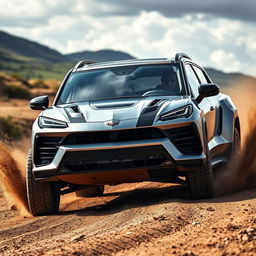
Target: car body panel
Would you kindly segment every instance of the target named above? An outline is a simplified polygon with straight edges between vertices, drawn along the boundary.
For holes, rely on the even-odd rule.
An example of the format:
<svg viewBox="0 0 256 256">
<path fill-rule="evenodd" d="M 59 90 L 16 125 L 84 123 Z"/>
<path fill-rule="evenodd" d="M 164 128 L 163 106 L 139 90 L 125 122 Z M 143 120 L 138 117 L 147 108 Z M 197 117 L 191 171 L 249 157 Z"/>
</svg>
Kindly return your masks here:
<svg viewBox="0 0 256 256">
<path fill-rule="evenodd" d="M 235 121 L 238 116 L 237 111 L 229 96 L 221 93 L 215 96 L 205 98 L 199 103 L 191 94 L 184 69 L 182 71 L 183 81 L 188 91 L 186 95 L 169 96 L 169 95 L 102 100 L 57 105 L 58 98 L 62 91 L 70 72 L 84 72 L 101 68 L 138 65 L 167 64 L 175 63 L 174 59 L 155 59 L 153 60 L 134 60 L 87 65 L 69 72 L 57 94 L 52 107 L 45 110 L 39 116 L 61 121 L 69 125 L 65 128 L 40 128 L 38 118 L 34 121 L 32 132 L 32 149 L 33 172 L 37 180 L 46 181 L 55 181 L 59 180 L 69 183 L 89 185 L 113 184 L 147 180 L 152 180 L 151 172 L 156 173 L 161 170 L 177 176 L 187 171 L 194 171 L 203 164 L 206 159 L 207 146 L 212 156 L 212 165 L 228 161 L 232 146 Z M 38 141 L 46 138 L 59 138 L 60 140 L 54 147 L 54 155 L 48 164 L 36 163 L 39 154 Z M 186 133 L 191 132 L 193 138 L 201 148 L 197 153 L 184 150 L 172 133 L 179 133 L 179 129 Z M 163 121 L 159 116 L 189 105 L 193 108 L 190 116 Z M 155 131 L 149 137 L 132 139 L 125 137 L 119 140 L 118 136 L 126 133 L 132 135 L 139 130 L 145 132 L 150 130 Z M 74 156 L 73 151 L 80 155 L 75 162 L 79 167 L 76 171 L 64 167 L 68 156 Z M 87 134 L 93 138 L 95 133 L 100 135 L 109 136 L 109 141 L 104 138 L 100 141 L 88 142 L 86 138 Z M 78 142 L 73 144 L 66 143 L 70 135 L 81 136 L 86 143 Z M 148 152 L 142 160 L 135 158 L 137 151 L 143 155 L 143 151 Z M 141 166 L 128 165 L 133 161 L 140 161 Z M 153 147 L 159 149 L 160 154 L 150 152 Z M 106 166 L 117 166 L 117 162 L 121 166 L 106 170 Z M 98 163 L 97 168 L 91 164 L 94 161 Z M 83 161 L 89 154 L 90 160 Z M 90 162 L 90 167 L 86 165 L 86 161 Z M 83 171 L 80 166 L 87 166 Z M 123 155 L 131 155 L 126 159 Z M 155 154 L 160 159 L 154 159 Z M 122 154 L 121 160 L 118 152 Z M 111 155 L 113 151 L 115 156 Z"/>
</svg>

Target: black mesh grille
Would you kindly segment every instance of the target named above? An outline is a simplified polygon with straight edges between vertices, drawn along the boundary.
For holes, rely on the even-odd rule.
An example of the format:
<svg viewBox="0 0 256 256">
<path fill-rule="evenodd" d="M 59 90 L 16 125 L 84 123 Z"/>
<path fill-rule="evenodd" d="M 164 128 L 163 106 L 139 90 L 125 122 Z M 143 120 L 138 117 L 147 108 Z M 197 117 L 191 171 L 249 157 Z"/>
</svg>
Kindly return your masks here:
<svg viewBox="0 0 256 256">
<path fill-rule="evenodd" d="M 85 151 L 67 152 L 61 164 L 61 169 L 70 170 L 68 171 L 75 172 L 95 171 L 104 170 L 113 170 L 135 168 L 142 168 L 161 165 L 165 161 L 171 158 L 162 146 L 148 146 L 146 147 L 139 147 L 127 148 L 115 149 L 103 150 Z"/>
<path fill-rule="evenodd" d="M 165 131 L 167 135 L 171 141 L 177 148 L 181 153 L 190 155 L 194 155 L 199 154 L 202 152 L 202 148 L 197 130 L 194 126 L 195 125 L 189 125 L 191 126 L 187 126 L 175 128 L 170 129 Z"/>
<path fill-rule="evenodd" d="M 136 129 L 119 130 L 113 131 L 105 131 L 91 132 L 72 134 L 68 135 L 66 139 L 64 140 L 63 144 L 71 145 L 74 144 L 84 144 L 103 143 L 112 142 L 131 141 L 149 139 L 160 138 L 164 138 L 166 137 L 159 129 L 155 128 L 140 128 Z"/>
<path fill-rule="evenodd" d="M 63 137 L 39 137 L 36 139 L 35 154 L 35 165 L 46 165 L 51 163 L 60 145 L 73 145 L 86 144 L 103 143 L 112 142 L 131 141 L 162 138 L 168 137 L 181 153 L 193 155 L 199 154 L 202 152 L 202 148 L 197 130 L 193 125 L 182 127 L 161 131 L 157 128 L 143 128 L 122 130 L 110 131 L 85 132 L 83 133 L 70 134 L 62 141 Z M 142 166 L 151 165 L 153 161 L 158 163 L 164 160 L 162 157 L 157 156 L 158 160 L 154 159 L 151 155 L 148 159 L 143 157 L 136 164 L 136 166 Z M 134 159 L 129 159 L 120 161 L 118 164 L 129 165 L 134 163 Z M 115 165 L 113 161 L 109 165 L 113 167 Z M 105 161 L 103 165 L 108 165 Z"/>
<path fill-rule="evenodd" d="M 36 139 L 35 156 L 35 164 L 38 165 L 43 165 L 50 164 L 55 156 L 59 146 L 62 139 L 62 137 L 39 137 Z"/>
</svg>

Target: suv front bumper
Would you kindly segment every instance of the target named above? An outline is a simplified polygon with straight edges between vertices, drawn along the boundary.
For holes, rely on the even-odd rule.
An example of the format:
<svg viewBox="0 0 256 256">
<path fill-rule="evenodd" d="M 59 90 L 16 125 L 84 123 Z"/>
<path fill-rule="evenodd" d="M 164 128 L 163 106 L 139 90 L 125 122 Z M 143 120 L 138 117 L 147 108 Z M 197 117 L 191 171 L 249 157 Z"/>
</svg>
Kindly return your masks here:
<svg viewBox="0 0 256 256">
<path fill-rule="evenodd" d="M 177 148 L 177 143 L 168 137 L 161 138 L 148 139 L 132 141 L 120 141 L 99 143 L 67 145 L 63 145 L 59 146 L 54 157 L 50 164 L 42 165 L 34 165 L 33 171 L 36 179 L 49 179 L 56 176 L 72 174 L 101 172 L 134 169 L 147 169 L 166 168 L 175 169 L 179 171 L 193 170 L 195 168 L 201 167 L 206 158 L 203 148 L 201 148 L 200 153 L 192 154 L 181 152 L 181 148 Z M 197 127 L 193 122 L 180 127 L 186 127 L 193 126 L 197 134 L 197 139 L 202 146 L 202 137 Z M 166 134 L 166 131 L 177 129 L 181 129 L 179 127 L 167 126 L 158 128 Z M 45 135 L 40 134 L 40 138 Z"/>
</svg>

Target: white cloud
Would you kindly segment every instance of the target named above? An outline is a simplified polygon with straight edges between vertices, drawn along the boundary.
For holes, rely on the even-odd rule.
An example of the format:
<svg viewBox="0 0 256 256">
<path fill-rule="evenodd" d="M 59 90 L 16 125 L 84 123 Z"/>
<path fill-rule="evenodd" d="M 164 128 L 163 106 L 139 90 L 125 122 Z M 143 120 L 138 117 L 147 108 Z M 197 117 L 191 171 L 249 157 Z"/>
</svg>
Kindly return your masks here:
<svg viewBox="0 0 256 256">
<path fill-rule="evenodd" d="M 45 8 L 43 2 L 41 1 L 26 0 L 25 2 L 22 2 L 18 0 L 11 0 L 7 1 L 3 0 L 0 0 L 0 6 L 1 4 L 0 13 L 1 18 L 7 17 L 8 18 L 14 17 L 17 18 L 22 18 L 26 17 L 31 18 L 39 17 L 43 15 L 45 11 Z"/>
<path fill-rule="evenodd" d="M 214 65 L 220 68 L 218 69 L 223 69 L 228 72 L 229 72 L 241 69 L 241 65 L 239 62 L 236 58 L 234 54 L 230 52 L 225 52 L 224 50 L 220 49 L 216 51 L 215 51 L 210 55 L 210 59 Z"/>
<path fill-rule="evenodd" d="M 16 0 L 11 0 L 1 4 L 5 0 L 0 0 L 0 4 L 6 6 L 5 10 L 0 8 L 0 19 L 1 23 L 0 28 L 15 34 L 50 46 L 64 53 L 68 53 L 86 50 L 112 49 L 125 51 L 137 57 L 171 57 L 177 52 L 185 52 L 204 66 L 210 66 L 227 71 L 242 71 L 246 73 L 256 74 L 256 66 L 254 62 L 256 53 L 256 43 L 255 24 L 223 18 L 210 18 L 205 14 L 192 15 L 188 14 L 181 17 L 167 17 L 157 11 L 143 11 L 134 16 L 110 15 L 94 16 L 93 14 L 117 12 L 120 6 L 113 0 L 108 4 L 99 0 L 94 2 L 90 0 L 57 0 L 53 1 L 49 0 L 36 1 L 27 0 L 22 3 Z"/>
</svg>

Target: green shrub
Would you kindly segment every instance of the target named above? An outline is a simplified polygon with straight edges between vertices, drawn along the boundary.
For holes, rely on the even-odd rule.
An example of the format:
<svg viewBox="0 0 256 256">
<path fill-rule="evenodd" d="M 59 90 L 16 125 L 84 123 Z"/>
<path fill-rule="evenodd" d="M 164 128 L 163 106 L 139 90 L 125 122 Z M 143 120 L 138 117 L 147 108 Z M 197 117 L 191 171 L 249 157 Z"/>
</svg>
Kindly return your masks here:
<svg viewBox="0 0 256 256">
<path fill-rule="evenodd" d="M 34 88 L 48 88 L 48 85 L 42 80 L 40 79 L 35 81 L 34 80 L 33 84 L 30 85 Z"/>
<path fill-rule="evenodd" d="M 23 78 L 20 74 L 14 73 L 10 73 L 9 75 L 14 78 L 18 80 L 23 80 Z"/>
<path fill-rule="evenodd" d="M 31 98 L 31 94 L 28 89 L 18 86 L 14 85 L 9 85 L 4 88 L 4 95 L 9 98 L 16 98 L 23 99 L 27 99 Z"/>
<path fill-rule="evenodd" d="M 24 131 L 21 125 L 18 124 L 13 121 L 12 117 L 8 116 L 9 117 L 0 117 L 0 138 L 8 137 L 12 139 L 18 139 L 22 137 Z"/>
</svg>

